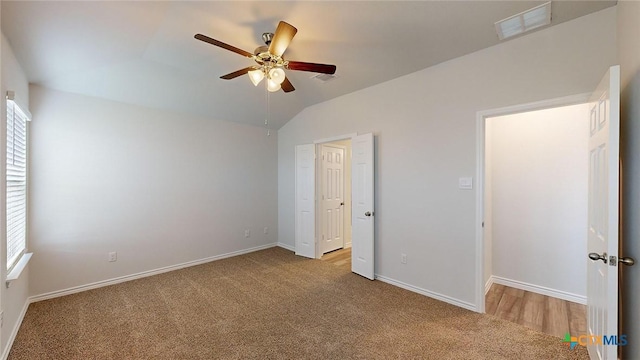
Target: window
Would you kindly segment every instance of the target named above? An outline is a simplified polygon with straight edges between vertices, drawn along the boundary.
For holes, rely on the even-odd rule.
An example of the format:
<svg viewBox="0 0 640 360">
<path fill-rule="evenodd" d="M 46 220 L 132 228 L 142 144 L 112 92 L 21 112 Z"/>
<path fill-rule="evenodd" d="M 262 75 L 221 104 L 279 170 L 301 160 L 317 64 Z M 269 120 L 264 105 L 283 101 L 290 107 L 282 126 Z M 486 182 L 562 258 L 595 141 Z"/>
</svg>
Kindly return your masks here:
<svg viewBox="0 0 640 360">
<path fill-rule="evenodd" d="M 6 218 L 7 240 L 7 269 L 12 269 L 24 253 L 26 249 L 26 187 L 27 149 L 27 116 L 16 103 L 12 92 L 7 92 L 7 148 L 6 171 Z"/>
</svg>

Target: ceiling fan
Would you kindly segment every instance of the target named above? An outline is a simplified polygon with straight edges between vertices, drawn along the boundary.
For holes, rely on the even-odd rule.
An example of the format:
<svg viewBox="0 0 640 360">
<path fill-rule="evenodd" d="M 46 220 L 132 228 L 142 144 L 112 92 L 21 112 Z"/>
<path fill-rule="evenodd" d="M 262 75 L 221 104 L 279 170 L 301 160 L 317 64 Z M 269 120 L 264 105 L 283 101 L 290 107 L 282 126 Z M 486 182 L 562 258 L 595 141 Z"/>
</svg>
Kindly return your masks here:
<svg viewBox="0 0 640 360">
<path fill-rule="evenodd" d="M 284 60 L 283 55 L 291 41 L 297 32 L 295 27 L 283 21 L 280 21 L 275 33 L 263 33 L 262 38 L 266 45 L 256 48 L 253 53 L 248 52 L 201 34 L 197 34 L 193 37 L 197 39 L 233 52 L 254 60 L 258 64 L 221 76 L 221 79 L 230 80 L 243 75 L 248 74 L 253 84 L 257 86 L 263 78 L 267 78 L 267 89 L 272 92 L 277 91 L 281 89 L 285 92 L 290 92 L 296 90 L 286 76 L 284 69 L 291 70 L 304 71 L 328 74 L 334 74 L 336 70 L 336 66 L 332 65 Z"/>
</svg>

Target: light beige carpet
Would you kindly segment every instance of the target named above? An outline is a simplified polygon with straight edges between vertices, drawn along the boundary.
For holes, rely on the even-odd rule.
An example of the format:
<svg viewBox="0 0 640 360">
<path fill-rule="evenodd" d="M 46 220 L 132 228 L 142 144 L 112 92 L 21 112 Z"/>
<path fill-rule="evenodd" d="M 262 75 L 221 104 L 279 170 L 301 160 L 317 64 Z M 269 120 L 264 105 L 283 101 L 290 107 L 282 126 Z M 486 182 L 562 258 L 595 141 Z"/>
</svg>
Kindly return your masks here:
<svg viewBox="0 0 640 360">
<path fill-rule="evenodd" d="M 360 359 L 588 359 L 586 350 L 580 346 L 571 351 L 561 340 L 494 317 L 475 313 L 377 281 L 370 281 L 350 272 L 348 266 L 337 266 L 326 262 L 300 258 L 279 247 L 138 280 L 32 304 L 29 308 L 8 359 Z"/>
</svg>

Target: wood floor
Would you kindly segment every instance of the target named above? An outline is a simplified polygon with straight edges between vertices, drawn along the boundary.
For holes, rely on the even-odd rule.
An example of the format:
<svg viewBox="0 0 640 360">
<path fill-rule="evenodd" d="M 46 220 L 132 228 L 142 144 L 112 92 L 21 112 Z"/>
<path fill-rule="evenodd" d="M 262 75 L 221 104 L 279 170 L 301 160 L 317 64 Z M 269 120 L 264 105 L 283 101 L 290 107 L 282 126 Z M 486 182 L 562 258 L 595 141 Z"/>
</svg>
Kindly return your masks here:
<svg viewBox="0 0 640 360">
<path fill-rule="evenodd" d="M 568 331 L 571 335 L 586 334 L 586 306 L 579 304 L 539 294 L 512 288 L 497 284 L 493 284 L 486 296 L 486 313 L 554 336 L 563 337 Z"/>
<path fill-rule="evenodd" d="M 544 333 L 563 338 L 567 331 L 574 336 L 587 333 L 586 324 L 586 306 L 579 304 L 555 298 L 497 284 L 493 284 L 486 296 L 486 313 L 533 329 Z M 351 248 L 345 248 L 324 254 L 321 260 L 340 266 L 351 266 Z"/>
<path fill-rule="evenodd" d="M 340 266 L 351 265 L 351 247 L 348 248 L 340 249 L 327 253 L 322 256 L 321 260 Z"/>
</svg>

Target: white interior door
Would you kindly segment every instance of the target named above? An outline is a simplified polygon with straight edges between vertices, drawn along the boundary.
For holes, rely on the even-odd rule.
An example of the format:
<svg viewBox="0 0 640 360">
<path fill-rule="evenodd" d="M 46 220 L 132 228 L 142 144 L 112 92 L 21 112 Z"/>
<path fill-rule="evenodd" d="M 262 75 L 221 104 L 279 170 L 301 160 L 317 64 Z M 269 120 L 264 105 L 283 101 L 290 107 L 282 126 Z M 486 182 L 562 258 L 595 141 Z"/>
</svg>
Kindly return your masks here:
<svg viewBox="0 0 640 360">
<path fill-rule="evenodd" d="M 322 158 L 321 177 L 322 190 L 321 191 L 322 227 L 321 250 L 323 254 L 332 251 L 343 248 L 344 246 L 344 175 L 344 157 L 345 151 L 344 147 L 326 144 L 321 147 Z"/>
<path fill-rule="evenodd" d="M 374 150 L 373 135 L 371 133 L 353 137 L 352 142 L 352 261 L 352 271 L 369 279 L 374 280 Z"/>
<path fill-rule="evenodd" d="M 315 258 L 315 144 L 308 144 L 296 146 L 295 151 L 295 254 L 306 257 Z"/>
<path fill-rule="evenodd" d="M 618 252 L 619 184 L 619 117 L 620 71 L 619 66 L 613 66 L 607 72 L 590 99 L 589 179 L 588 244 L 589 257 L 593 260 L 588 261 L 587 311 L 589 335 L 596 337 L 618 335 Z M 617 345 L 606 345 L 600 341 L 588 341 L 588 349 L 591 359 L 617 359 Z"/>
</svg>

